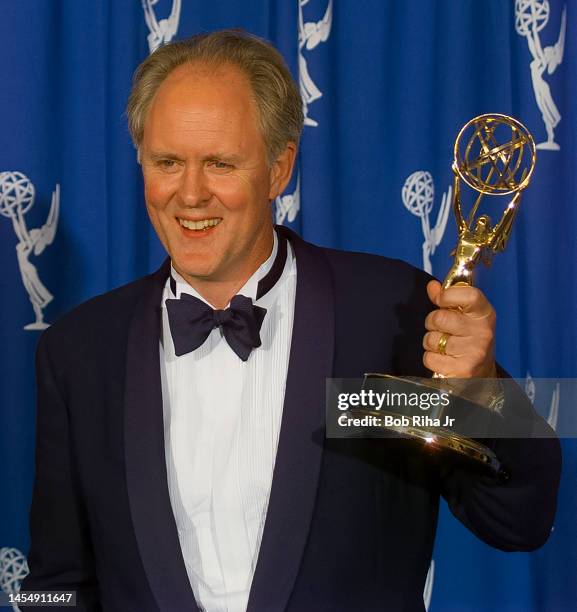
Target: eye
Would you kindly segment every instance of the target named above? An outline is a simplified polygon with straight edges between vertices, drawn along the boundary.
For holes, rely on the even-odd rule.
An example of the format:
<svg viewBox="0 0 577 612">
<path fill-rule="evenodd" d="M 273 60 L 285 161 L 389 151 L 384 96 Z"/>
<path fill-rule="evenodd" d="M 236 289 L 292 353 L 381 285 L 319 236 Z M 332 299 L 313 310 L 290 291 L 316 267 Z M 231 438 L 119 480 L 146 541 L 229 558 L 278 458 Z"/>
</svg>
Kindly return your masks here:
<svg viewBox="0 0 577 612">
<path fill-rule="evenodd" d="M 216 170 L 223 171 L 231 170 L 234 166 L 228 163 L 224 162 L 220 160 L 211 160 L 208 164 L 210 167 Z"/>
<path fill-rule="evenodd" d="M 162 168 L 167 169 L 173 168 L 176 164 L 175 160 L 171 159 L 161 159 L 157 161 L 157 165 Z"/>
<path fill-rule="evenodd" d="M 182 163 L 180 160 L 168 157 L 166 158 L 156 157 L 151 160 L 152 165 L 157 171 L 167 173 L 173 173 L 177 172 Z"/>
</svg>

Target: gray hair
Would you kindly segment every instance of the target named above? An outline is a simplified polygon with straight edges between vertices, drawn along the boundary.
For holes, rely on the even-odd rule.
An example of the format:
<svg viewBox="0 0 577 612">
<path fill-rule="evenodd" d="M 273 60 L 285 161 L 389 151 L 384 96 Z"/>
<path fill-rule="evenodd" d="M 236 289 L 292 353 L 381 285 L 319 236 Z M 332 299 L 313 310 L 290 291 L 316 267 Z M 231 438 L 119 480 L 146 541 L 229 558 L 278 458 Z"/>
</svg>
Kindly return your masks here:
<svg viewBox="0 0 577 612">
<path fill-rule="evenodd" d="M 172 71 L 179 66 L 188 63 L 218 67 L 227 64 L 237 67 L 249 80 L 258 111 L 259 126 L 266 144 L 269 164 L 274 162 L 290 141 L 298 145 L 304 121 L 301 99 L 298 88 L 280 53 L 268 42 L 255 36 L 239 30 L 224 30 L 206 34 L 199 34 L 185 40 L 170 43 L 158 49 L 140 64 L 135 72 L 127 107 L 128 127 L 135 146 L 139 150 L 143 137 L 144 123 L 151 103 L 159 87 Z"/>
</svg>

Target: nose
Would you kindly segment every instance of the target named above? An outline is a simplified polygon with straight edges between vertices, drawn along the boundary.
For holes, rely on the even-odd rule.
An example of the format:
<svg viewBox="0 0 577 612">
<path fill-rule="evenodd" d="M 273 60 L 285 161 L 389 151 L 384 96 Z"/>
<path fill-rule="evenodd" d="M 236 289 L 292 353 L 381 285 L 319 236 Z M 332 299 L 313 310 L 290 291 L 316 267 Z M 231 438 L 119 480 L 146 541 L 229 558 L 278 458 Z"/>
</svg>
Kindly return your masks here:
<svg viewBox="0 0 577 612">
<path fill-rule="evenodd" d="M 182 174 L 177 194 L 180 202 L 182 206 L 191 208 L 196 207 L 200 207 L 207 203 L 210 199 L 211 195 L 203 168 L 192 164 L 186 166 L 185 170 Z"/>
</svg>

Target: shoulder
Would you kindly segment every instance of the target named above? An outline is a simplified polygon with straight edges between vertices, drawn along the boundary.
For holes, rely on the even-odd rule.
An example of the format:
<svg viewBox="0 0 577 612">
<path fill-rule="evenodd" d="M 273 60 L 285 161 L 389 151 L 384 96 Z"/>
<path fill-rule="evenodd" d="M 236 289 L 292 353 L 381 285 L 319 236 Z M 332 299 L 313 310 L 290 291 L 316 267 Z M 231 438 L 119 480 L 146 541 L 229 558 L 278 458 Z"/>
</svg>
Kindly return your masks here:
<svg viewBox="0 0 577 612">
<path fill-rule="evenodd" d="M 323 257 L 328 264 L 335 278 L 346 282 L 359 283 L 366 282 L 376 278 L 381 279 L 394 280 L 398 283 L 410 285 L 424 285 L 433 278 L 422 270 L 408 263 L 398 259 L 373 254 L 336 249 L 318 246 L 305 240 L 293 231 L 283 227 L 281 231 L 292 241 L 296 241 L 310 249 L 314 250 L 316 256 Z"/>
<path fill-rule="evenodd" d="M 405 301 L 415 294 L 421 295 L 426 294 L 426 285 L 433 278 L 422 270 L 408 263 L 398 259 L 372 254 L 344 251 L 335 249 L 321 248 L 332 271 L 335 289 L 362 294 L 369 294 L 374 298 L 384 295 Z"/>
<path fill-rule="evenodd" d="M 132 308 L 150 281 L 150 276 L 146 276 L 119 287 L 96 296 L 80 304 L 59 319 L 52 327 L 55 333 L 64 329 L 84 324 L 89 321 L 93 323 L 101 321 L 110 321 L 110 316 L 118 316 L 122 318 L 129 316 Z"/>
<path fill-rule="evenodd" d="M 406 262 L 399 259 L 372 254 L 319 247 L 325 255 L 329 263 L 335 272 L 348 273 L 354 273 L 355 275 L 368 276 L 375 274 L 382 275 L 396 276 L 400 278 L 410 278 L 419 277 L 423 279 L 431 278 L 425 272 Z"/>
<path fill-rule="evenodd" d="M 277 226 L 277 230 L 286 236 L 300 250 L 309 252 L 304 261 L 316 266 L 320 258 L 326 262 L 331 275 L 337 299 L 343 294 L 370 295 L 371 301 L 378 302 L 380 297 L 388 301 L 410 302 L 415 299 L 419 302 L 426 294 L 426 285 L 433 277 L 415 266 L 401 260 L 373 254 L 341 250 L 318 246 L 305 240 L 293 231 L 287 228 Z M 299 259 L 297 255 L 297 275 L 298 273 Z"/>
<path fill-rule="evenodd" d="M 161 280 L 162 275 L 161 270 L 94 297 L 80 304 L 61 317 L 42 334 L 39 345 L 45 344 L 57 351 L 70 346 L 83 347 L 112 343 L 126 336 L 135 307 L 147 292 L 151 291 Z"/>
</svg>

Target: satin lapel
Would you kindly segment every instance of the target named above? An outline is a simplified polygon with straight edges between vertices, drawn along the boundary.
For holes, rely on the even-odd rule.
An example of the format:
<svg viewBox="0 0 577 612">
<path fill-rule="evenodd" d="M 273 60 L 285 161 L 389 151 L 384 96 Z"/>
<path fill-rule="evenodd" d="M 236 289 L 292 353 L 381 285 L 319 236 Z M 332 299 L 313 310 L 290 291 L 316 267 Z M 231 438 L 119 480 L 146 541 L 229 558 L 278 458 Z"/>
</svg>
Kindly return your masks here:
<svg viewBox="0 0 577 612">
<path fill-rule="evenodd" d="M 325 420 L 325 378 L 332 376 L 334 345 L 334 309 L 332 275 L 328 263 L 320 250 L 306 243 L 287 228 L 277 227 L 277 231 L 286 235 L 295 251 L 297 266 L 297 283 L 292 340 L 281 428 L 270 497 L 260 550 L 247 608 L 247 612 L 280 611 L 286 608 L 298 573 L 309 531 L 316 495 L 323 448 Z"/>
<path fill-rule="evenodd" d="M 143 565 L 152 591 L 161 610 L 198 610 L 185 568 L 168 491 L 165 457 L 163 416 L 159 351 L 160 325 L 160 304 L 164 285 L 169 272 L 168 259 L 160 270 L 149 277 L 132 319 L 127 348 L 125 403 L 125 458 L 128 495 L 133 524 Z"/>
</svg>

